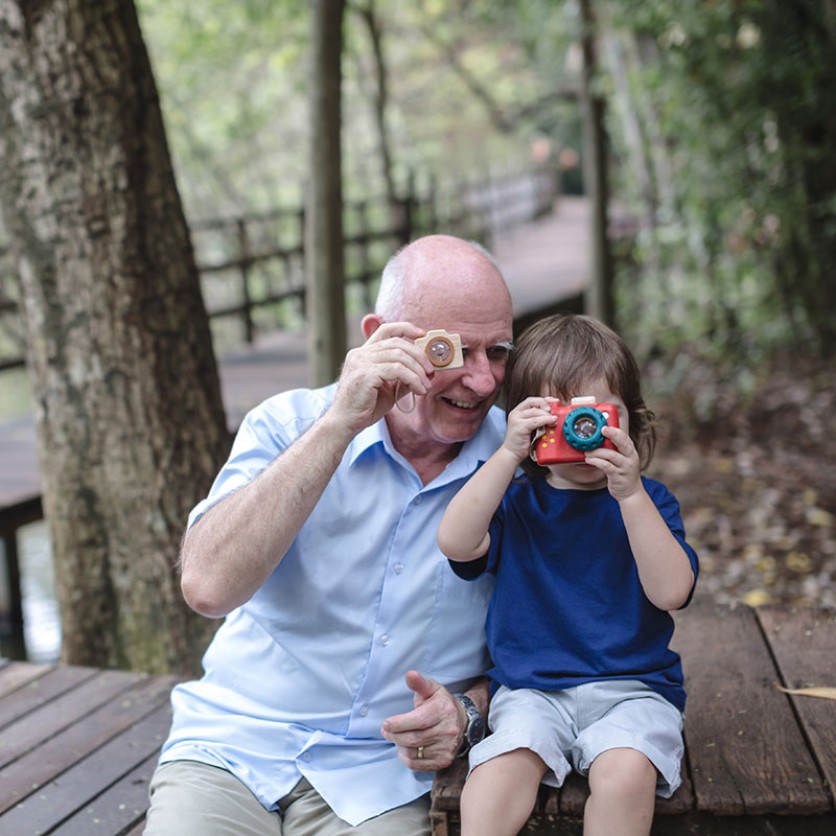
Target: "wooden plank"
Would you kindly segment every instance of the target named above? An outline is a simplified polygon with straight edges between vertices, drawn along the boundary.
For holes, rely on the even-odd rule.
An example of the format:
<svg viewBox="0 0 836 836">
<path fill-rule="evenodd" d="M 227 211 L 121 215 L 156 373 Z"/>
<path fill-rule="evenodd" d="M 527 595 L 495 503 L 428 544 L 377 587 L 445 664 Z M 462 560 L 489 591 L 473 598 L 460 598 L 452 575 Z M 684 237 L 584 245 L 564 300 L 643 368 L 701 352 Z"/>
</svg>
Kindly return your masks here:
<svg viewBox="0 0 836 836">
<path fill-rule="evenodd" d="M 105 792 L 65 821 L 52 832 L 57 836 L 88 836 L 93 833 L 110 834 L 140 834 L 144 831 L 145 816 L 149 805 L 148 788 L 159 757 L 158 749 L 150 756 Z"/>
<path fill-rule="evenodd" d="M 455 760 L 451 766 L 437 773 L 431 791 L 431 808 L 443 811 L 458 810 L 461 791 L 468 769 L 467 758 Z"/>
<path fill-rule="evenodd" d="M 149 803 L 148 786 L 158 760 L 157 752 L 130 773 L 111 790 L 101 796 L 94 802 L 52 831 L 55 836 L 88 836 L 92 833 L 109 834 L 125 834 L 125 836 L 140 836 L 144 832 L 146 815 Z"/>
<path fill-rule="evenodd" d="M 24 686 L 16 689 L 0 700 L 0 729 L 8 726 L 34 710 L 36 710 L 57 697 L 72 690 L 96 675 L 97 669 L 67 666 L 53 669 L 41 676 L 35 678 Z"/>
<path fill-rule="evenodd" d="M 4 789 L 0 799 L 0 813 L 20 802 L 105 743 L 168 701 L 169 694 L 176 677 L 163 676 L 146 679 L 130 691 L 115 698 L 0 770 L 0 786 Z"/>
<path fill-rule="evenodd" d="M 147 807 L 147 781 L 134 787 L 122 785 L 111 793 L 105 792 L 122 778 L 145 766 L 147 779 L 167 733 L 171 719 L 169 705 L 162 705 L 145 718 L 72 767 L 9 810 L 0 820 L 0 830 L 7 833 L 49 833 L 61 825 L 59 832 L 86 834 L 98 832 L 118 833 L 135 823 Z M 124 799 L 128 790 L 129 806 L 120 809 L 120 796 Z"/>
<path fill-rule="evenodd" d="M 682 654 L 688 694 L 686 710 L 686 745 L 698 811 L 730 816 L 778 813 L 811 815 L 826 812 L 831 804 L 822 788 L 817 769 L 787 699 L 772 686 L 778 675 L 752 609 L 745 607 L 727 608 L 710 605 L 694 605 L 677 616 L 677 623 L 687 620 L 687 629 L 677 630 L 673 646 Z"/>
<path fill-rule="evenodd" d="M 17 690 L 30 684 L 43 676 L 52 669 L 50 665 L 44 665 L 3 660 L 4 664 L 0 670 L 0 700 Z"/>
<path fill-rule="evenodd" d="M 758 617 L 770 646 L 784 686 L 793 689 L 818 686 L 836 687 L 836 610 L 808 608 L 792 608 L 764 607 L 757 610 Z M 832 807 L 836 785 L 836 702 L 818 698 L 790 696 L 794 709 L 800 720 L 824 779 L 824 787 L 829 790 Z"/>
<path fill-rule="evenodd" d="M 145 678 L 142 674 L 120 671 L 100 671 L 90 668 L 59 669 L 43 678 L 51 681 L 56 677 L 62 678 L 61 685 L 65 685 L 67 681 L 80 682 L 77 686 L 55 694 L 46 688 L 39 690 L 31 711 L 22 713 L 16 721 L 6 726 L 0 739 L 0 766 L 4 766 L 77 721 L 98 707 L 108 702 L 115 696 Z M 50 691 L 49 696 L 45 698 L 46 690 Z M 8 700 L 14 700 L 14 695 Z"/>
<path fill-rule="evenodd" d="M 55 667 L 47 673 L 11 693 L 0 701 L 0 729 L 5 729 L 20 721 L 25 716 L 35 714 L 46 705 L 96 676 L 96 668 Z M 3 746 L 6 742 L 7 732 L 4 730 L 0 745 L 0 761 L 2 761 Z"/>
</svg>

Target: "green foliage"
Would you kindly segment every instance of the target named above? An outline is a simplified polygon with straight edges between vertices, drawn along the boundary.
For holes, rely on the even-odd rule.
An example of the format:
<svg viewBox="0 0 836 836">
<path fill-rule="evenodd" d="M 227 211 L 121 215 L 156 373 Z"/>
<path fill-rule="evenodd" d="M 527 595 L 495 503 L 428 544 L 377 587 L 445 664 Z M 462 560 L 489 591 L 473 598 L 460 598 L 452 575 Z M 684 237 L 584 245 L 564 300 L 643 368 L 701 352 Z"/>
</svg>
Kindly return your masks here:
<svg viewBox="0 0 836 836">
<path fill-rule="evenodd" d="M 626 271 L 619 298 L 625 321 L 637 324 L 637 338 L 663 351 L 676 350 L 684 342 L 696 343 L 705 358 L 740 369 L 743 357 L 755 367 L 766 353 L 793 340 L 826 351 L 836 345 L 836 324 L 832 315 L 836 294 L 830 277 L 836 267 L 836 110 L 836 21 L 832 5 L 810 0 L 746 0 L 692 4 L 634 0 L 611 5 L 610 37 L 635 46 L 627 111 L 641 114 L 642 148 L 629 150 L 623 121 L 613 131 L 622 161 L 641 159 L 650 175 L 642 182 L 633 166 L 619 165 L 620 187 L 643 220 L 633 263 Z"/>
<path fill-rule="evenodd" d="M 694 4 L 662 0 L 612 0 L 595 4 L 602 69 L 597 83 L 609 102 L 615 205 L 638 220 L 639 229 L 622 255 L 617 295 L 620 322 L 643 356 L 674 355 L 732 369 L 739 382 L 773 350 L 794 342 L 826 351 L 836 343 L 836 284 L 829 280 L 836 270 L 836 26 L 833 4 L 810 0 L 713 0 Z M 577 3 L 548 0 L 349 0 L 346 10 L 343 100 L 344 190 L 347 197 L 369 197 L 385 191 L 376 107 L 385 84 L 385 118 L 395 183 L 402 189 L 411 176 L 449 186 L 526 163 L 537 138 L 578 148 L 578 105 L 569 95 L 576 86 Z M 309 9 L 306 3 L 251 0 L 235 4 L 209 0 L 185 8 L 158 0 L 139 0 L 144 30 L 152 52 L 180 182 L 191 218 L 296 204 L 303 199 L 307 174 L 307 110 Z M 365 13 L 376 20 L 385 74 L 379 77 Z"/>
<path fill-rule="evenodd" d="M 411 173 L 442 180 L 471 178 L 527 163 L 533 139 L 545 135 L 556 147 L 575 138 L 577 119 L 574 106 L 559 97 L 568 35 L 560 5 L 547 0 L 526 0 L 513 4 L 459 0 L 349 0 L 344 21 L 343 136 L 345 191 L 349 198 L 383 193 L 379 138 L 374 113 L 377 80 L 369 37 L 358 11 L 371 6 L 380 24 L 389 96 L 386 118 L 392 142 L 395 180 L 403 190 Z M 184 6 L 158 0 L 137 0 L 144 34 L 152 55 L 180 186 L 191 218 L 266 209 L 300 202 L 304 197 L 308 160 L 309 6 L 300 0 L 279 3 L 255 0 L 232 4 L 215 0 Z"/>
<path fill-rule="evenodd" d="M 203 0 L 195 4 L 168 3 L 163 0 L 136 0 L 144 34 L 153 64 L 181 189 L 188 213 L 192 218 L 269 208 L 283 202 L 298 202 L 305 172 L 306 114 L 302 75 L 309 37 L 308 5 L 298 0 L 276 4 L 267 0 L 244 0 L 232 4 L 221 0 Z"/>
</svg>

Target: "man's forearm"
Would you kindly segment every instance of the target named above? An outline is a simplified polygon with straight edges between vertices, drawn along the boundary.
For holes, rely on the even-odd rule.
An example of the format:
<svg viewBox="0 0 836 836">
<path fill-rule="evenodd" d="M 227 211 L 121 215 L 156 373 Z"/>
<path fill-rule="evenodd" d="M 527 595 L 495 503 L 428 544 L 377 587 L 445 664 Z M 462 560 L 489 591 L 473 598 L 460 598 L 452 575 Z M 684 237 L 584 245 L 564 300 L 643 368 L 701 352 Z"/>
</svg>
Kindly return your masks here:
<svg viewBox="0 0 836 836">
<path fill-rule="evenodd" d="M 338 421 L 330 421 L 327 413 L 251 482 L 223 499 L 210 509 L 187 531 L 181 551 L 182 589 L 187 603 L 198 612 L 209 617 L 222 617 L 248 600 L 257 591 L 278 565 L 317 503 L 339 464 L 352 436 Z"/>
</svg>

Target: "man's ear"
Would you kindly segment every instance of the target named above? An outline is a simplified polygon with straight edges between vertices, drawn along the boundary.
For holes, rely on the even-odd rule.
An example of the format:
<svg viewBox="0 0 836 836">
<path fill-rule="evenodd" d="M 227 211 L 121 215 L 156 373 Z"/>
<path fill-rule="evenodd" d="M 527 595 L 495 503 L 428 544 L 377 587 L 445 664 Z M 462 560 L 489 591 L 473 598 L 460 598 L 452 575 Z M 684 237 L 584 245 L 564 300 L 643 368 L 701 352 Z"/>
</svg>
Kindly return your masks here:
<svg viewBox="0 0 836 836">
<path fill-rule="evenodd" d="M 371 313 L 364 316 L 361 322 L 361 327 L 366 340 L 374 334 L 383 322 L 382 318 L 376 314 Z"/>
</svg>

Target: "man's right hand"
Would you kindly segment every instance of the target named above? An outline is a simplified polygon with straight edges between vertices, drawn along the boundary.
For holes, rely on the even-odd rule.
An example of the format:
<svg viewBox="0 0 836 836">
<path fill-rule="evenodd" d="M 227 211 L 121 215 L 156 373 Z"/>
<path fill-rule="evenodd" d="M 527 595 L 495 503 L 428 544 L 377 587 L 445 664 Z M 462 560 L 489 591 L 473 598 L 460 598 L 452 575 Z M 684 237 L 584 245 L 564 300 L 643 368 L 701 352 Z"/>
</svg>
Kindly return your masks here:
<svg viewBox="0 0 836 836">
<path fill-rule="evenodd" d="M 365 343 L 349 351 L 343 365 L 335 398 L 330 410 L 331 414 L 356 433 L 373 424 L 391 410 L 397 400 L 411 392 L 415 396 L 425 395 L 432 384 L 429 376 L 432 366 L 423 351 L 415 346 L 414 341 L 424 335 L 424 331 L 408 322 L 382 323 L 373 315 L 363 320 L 364 331 L 369 335 Z"/>
</svg>

